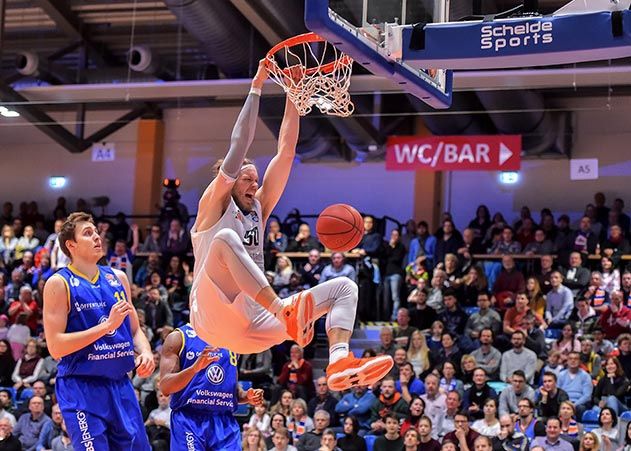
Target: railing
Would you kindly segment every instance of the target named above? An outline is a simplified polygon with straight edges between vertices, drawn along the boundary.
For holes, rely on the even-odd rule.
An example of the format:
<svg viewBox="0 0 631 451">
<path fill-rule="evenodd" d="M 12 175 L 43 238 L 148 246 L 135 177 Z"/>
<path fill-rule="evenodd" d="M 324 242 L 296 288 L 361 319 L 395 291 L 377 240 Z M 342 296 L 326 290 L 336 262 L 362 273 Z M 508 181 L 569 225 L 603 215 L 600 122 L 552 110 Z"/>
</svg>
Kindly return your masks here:
<svg viewBox="0 0 631 451">
<path fill-rule="evenodd" d="M 309 254 L 308 252 L 283 252 L 276 255 L 279 256 L 284 256 L 290 258 L 300 259 L 304 259 L 308 258 Z M 363 257 L 358 253 L 344 252 L 344 257 L 348 259 L 359 259 Z M 323 258 L 330 258 L 334 252 L 321 252 L 320 256 Z"/>
<path fill-rule="evenodd" d="M 504 255 L 509 255 L 516 260 L 534 260 L 539 259 L 545 255 L 537 254 L 475 254 L 471 256 L 478 260 L 501 260 Z M 590 260 L 597 261 L 601 259 L 604 255 L 591 254 L 586 257 Z M 625 254 L 620 256 L 620 260 L 631 261 L 631 254 Z M 556 254 L 545 254 L 552 256 L 555 260 L 558 256 Z"/>
<path fill-rule="evenodd" d="M 476 260 L 501 260 L 504 255 L 509 255 L 516 260 L 537 260 L 546 255 L 552 256 L 555 259 L 559 257 L 555 254 L 473 254 L 472 257 Z M 309 253 L 307 252 L 283 252 L 276 254 L 279 256 L 285 256 L 289 258 L 302 259 L 308 259 Z M 345 252 L 344 255 L 346 259 L 359 259 L 363 257 L 357 253 Z M 587 259 L 594 261 L 598 261 L 603 256 L 595 254 L 590 254 Z M 319 254 L 323 258 L 330 258 L 333 253 L 334 252 L 326 251 Z M 620 256 L 620 260 L 631 261 L 631 254 L 625 254 Z M 147 257 L 150 253 L 148 252 L 139 252 L 134 256 L 141 258 Z M 189 251 L 186 255 L 190 257 L 194 255 Z"/>
</svg>

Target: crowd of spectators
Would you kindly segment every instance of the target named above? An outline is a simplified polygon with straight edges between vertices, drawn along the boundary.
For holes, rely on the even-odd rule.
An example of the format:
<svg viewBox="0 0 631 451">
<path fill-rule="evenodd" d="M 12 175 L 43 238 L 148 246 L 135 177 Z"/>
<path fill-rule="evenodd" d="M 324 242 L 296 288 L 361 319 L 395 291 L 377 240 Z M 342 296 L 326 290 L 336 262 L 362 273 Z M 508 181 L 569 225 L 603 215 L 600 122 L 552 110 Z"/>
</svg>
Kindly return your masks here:
<svg viewBox="0 0 631 451">
<path fill-rule="evenodd" d="M 609 207 L 599 192 L 576 225 L 564 214 L 555 219 L 547 208 L 536 221 L 525 206 L 518 220 L 510 225 L 499 212 L 491 217 L 488 208 L 480 205 L 473 220 L 461 232 L 446 212 L 439 229 L 432 234 L 426 221 L 410 221 L 384 238 L 380 225 L 371 215 L 364 218 L 365 235 L 356 249 L 322 258 L 323 248 L 306 223 L 295 222 L 292 227 L 270 220 L 265 245 L 267 278 L 281 296 L 288 296 L 332 278 L 346 276 L 356 281 L 360 288 L 359 319 L 397 321 L 381 329 L 378 349 L 365 349 L 365 355 L 388 353 L 396 360 L 392 373 L 374 387 L 358 387 L 347 393 L 329 393 L 324 377 L 314 379 L 313 350 L 286 343 L 259 354 L 240 356 L 239 378 L 265 390 L 267 402 L 244 421 L 243 449 L 308 450 L 324 449 L 427 450 L 522 449 L 631 450 L 627 411 L 631 406 L 631 276 L 623 256 L 629 253 L 629 219 L 619 198 Z M 0 217 L 0 298 L 5 300 L 0 315 L 0 391 L 0 449 L 68 449 L 68 438 L 54 398 L 56 363 L 48 354 L 41 321 L 43 283 L 58 269 L 69 264 L 55 236 L 69 211 L 61 197 L 51 219 L 40 214 L 36 203 L 22 203 L 16 213 L 10 203 L 4 203 Z M 161 344 L 172 329 L 187 321 L 193 265 L 188 225 L 184 219 L 162 220 L 142 230 L 120 214 L 112 219 L 97 219 L 98 229 L 108 250 L 103 262 L 126 272 L 132 283 L 132 300 L 159 363 Z M 154 448 L 164 450 L 169 438 L 169 398 L 160 393 L 158 371 L 147 378 L 132 377 Z M 304 252 L 305 258 L 288 258 L 284 252 Z M 81 200 L 76 209 L 90 210 Z"/>
<path fill-rule="evenodd" d="M 374 217 L 365 217 L 365 235 L 358 247 L 345 256 L 334 252 L 328 265 L 320 259 L 320 246 L 299 249 L 309 255 L 302 265 L 287 259 L 292 231 L 283 232 L 279 223 L 272 221 L 266 247 L 270 280 L 283 283 L 275 270 L 291 267 L 289 294 L 332 277 L 347 276 L 355 279 L 360 287 L 359 313 L 364 320 L 396 320 L 395 327 L 382 327 L 378 349 L 366 349 L 364 355 L 389 354 L 396 360 L 392 373 L 376 386 L 339 394 L 329 394 L 323 377 L 312 382 L 313 368 L 298 346 L 291 349 L 289 361 L 277 369 L 272 350 L 256 356 L 244 356 L 241 379 L 248 380 L 248 371 L 268 373 L 263 383 L 251 378 L 255 385 L 272 388 L 270 406 L 258 408 L 245 426 L 247 432 L 256 427 L 271 449 L 286 449 L 293 444 L 299 450 L 333 449 L 325 446 L 328 428 L 336 435 L 339 449 L 479 450 L 631 450 L 629 427 L 631 399 L 631 276 L 623 256 L 629 253 L 629 219 L 619 198 L 608 208 L 600 192 L 575 225 L 564 214 L 556 218 L 545 208 L 536 221 L 525 207 L 516 223 L 510 225 L 499 212 L 492 217 L 487 207 L 481 205 L 472 221 L 460 232 L 447 212 L 440 228 L 432 234 L 426 222 L 409 221 L 403 230 L 394 229 L 385 240 L 376 230 Z M 287 283 L 275 287 L 287 291 Z"/>
</svg>

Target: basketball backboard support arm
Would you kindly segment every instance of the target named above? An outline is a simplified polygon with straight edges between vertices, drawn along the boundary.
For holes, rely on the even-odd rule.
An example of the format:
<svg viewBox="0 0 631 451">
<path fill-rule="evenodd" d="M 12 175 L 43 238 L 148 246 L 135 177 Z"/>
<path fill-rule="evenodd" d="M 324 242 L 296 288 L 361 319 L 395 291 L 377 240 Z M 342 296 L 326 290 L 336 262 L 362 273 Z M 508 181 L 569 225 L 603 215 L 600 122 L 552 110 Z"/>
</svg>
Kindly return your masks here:
<svg viewBox="0 0 631 451">
<path fill-rule="evenodd" d="M 392 39 L 400 39 L 400 27 L 405 27 L 407 0 L 403 0 L 397 23 L 371 23 L 368 14 L 368 0 L 363 0 L 363 8 L 361 14 L 361 26 L 354 25 L 330 8 L 330 0 L 305 0 L 305 22 L 308 29 L 316 33 L 344 52 L 375 75 L 390 79 L 396 85 L 435 108 L 447 108 L 451 105 L 453 72 L 442 70 L 432 71 L 433 77 L 425 68 L 421 69 L 410 66 L 392 54 L 386 42 Z M 434 11 L 434 18 L 447 19 L 447 9 L 438 12 Z M 439 0 L 438 4 L 448 4 L 447 0 Z"/>
</svg>

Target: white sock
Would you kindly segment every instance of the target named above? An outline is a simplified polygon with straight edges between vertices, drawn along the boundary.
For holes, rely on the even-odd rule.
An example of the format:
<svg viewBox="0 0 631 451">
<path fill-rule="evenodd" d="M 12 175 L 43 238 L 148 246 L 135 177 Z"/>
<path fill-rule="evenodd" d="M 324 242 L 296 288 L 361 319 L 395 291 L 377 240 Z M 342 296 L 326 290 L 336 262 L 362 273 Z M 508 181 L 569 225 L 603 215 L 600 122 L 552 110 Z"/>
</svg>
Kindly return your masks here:
<svg viewBox="0 0 631 451">
<path fill-rule="evenodd" d="M 329 350 L 329 364 L 332 364 L 339 360 L 348 356 L 349 354 L 349 343 L 338 343 L 331 346 Z"/>
<path fill-rule="evenodd" d="M 276 316 L 278 316 L 278 315 L 283 308 L 284 304 L 280 297 L 276 297 L 273 302 L 270 304 L 269 311 Z"/>
<path fill-rule="evenodd" d="M 289 297 L 284 299 L 282 299 L 277 297 L 272 303 L 270 306 L 269 311 L 275 315 L 277 318 L 279 314 L 283 309 L 285 307 L 292 304 L 293 300 L 292 296 Z"/>
</svg>

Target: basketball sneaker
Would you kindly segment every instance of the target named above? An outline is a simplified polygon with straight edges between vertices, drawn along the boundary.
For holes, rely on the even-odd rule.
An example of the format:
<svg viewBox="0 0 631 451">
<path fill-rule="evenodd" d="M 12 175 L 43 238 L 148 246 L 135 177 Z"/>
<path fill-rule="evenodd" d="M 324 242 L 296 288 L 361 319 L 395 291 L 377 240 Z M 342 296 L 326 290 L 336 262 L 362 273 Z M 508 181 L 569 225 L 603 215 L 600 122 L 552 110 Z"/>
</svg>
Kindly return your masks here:
<svg viewBox="0 0 631 451">
<path fill-rule="evenodd" d="M 389 373 L 394 364 L 392 357 L 385 355 L 367 358 L 355 358 L 351 351 L 347 357 L 343 358 L 328 366 L 326 370 L 327 380 L 328 387 L 333 391 L 343 391 L 351 388 L 355 386 L 370 386 L 379 381 Z"/>
<path fill-rule="evenodd" d="M 314 336 L 314 302 L 313 295 L 306 291 L 295 294 L 292 298 L 292 303 L 284 307 L 279 315 L 284 321 L 288 335 L 301 347 L 307 346 L 312 340 Z"/>
</svg>

